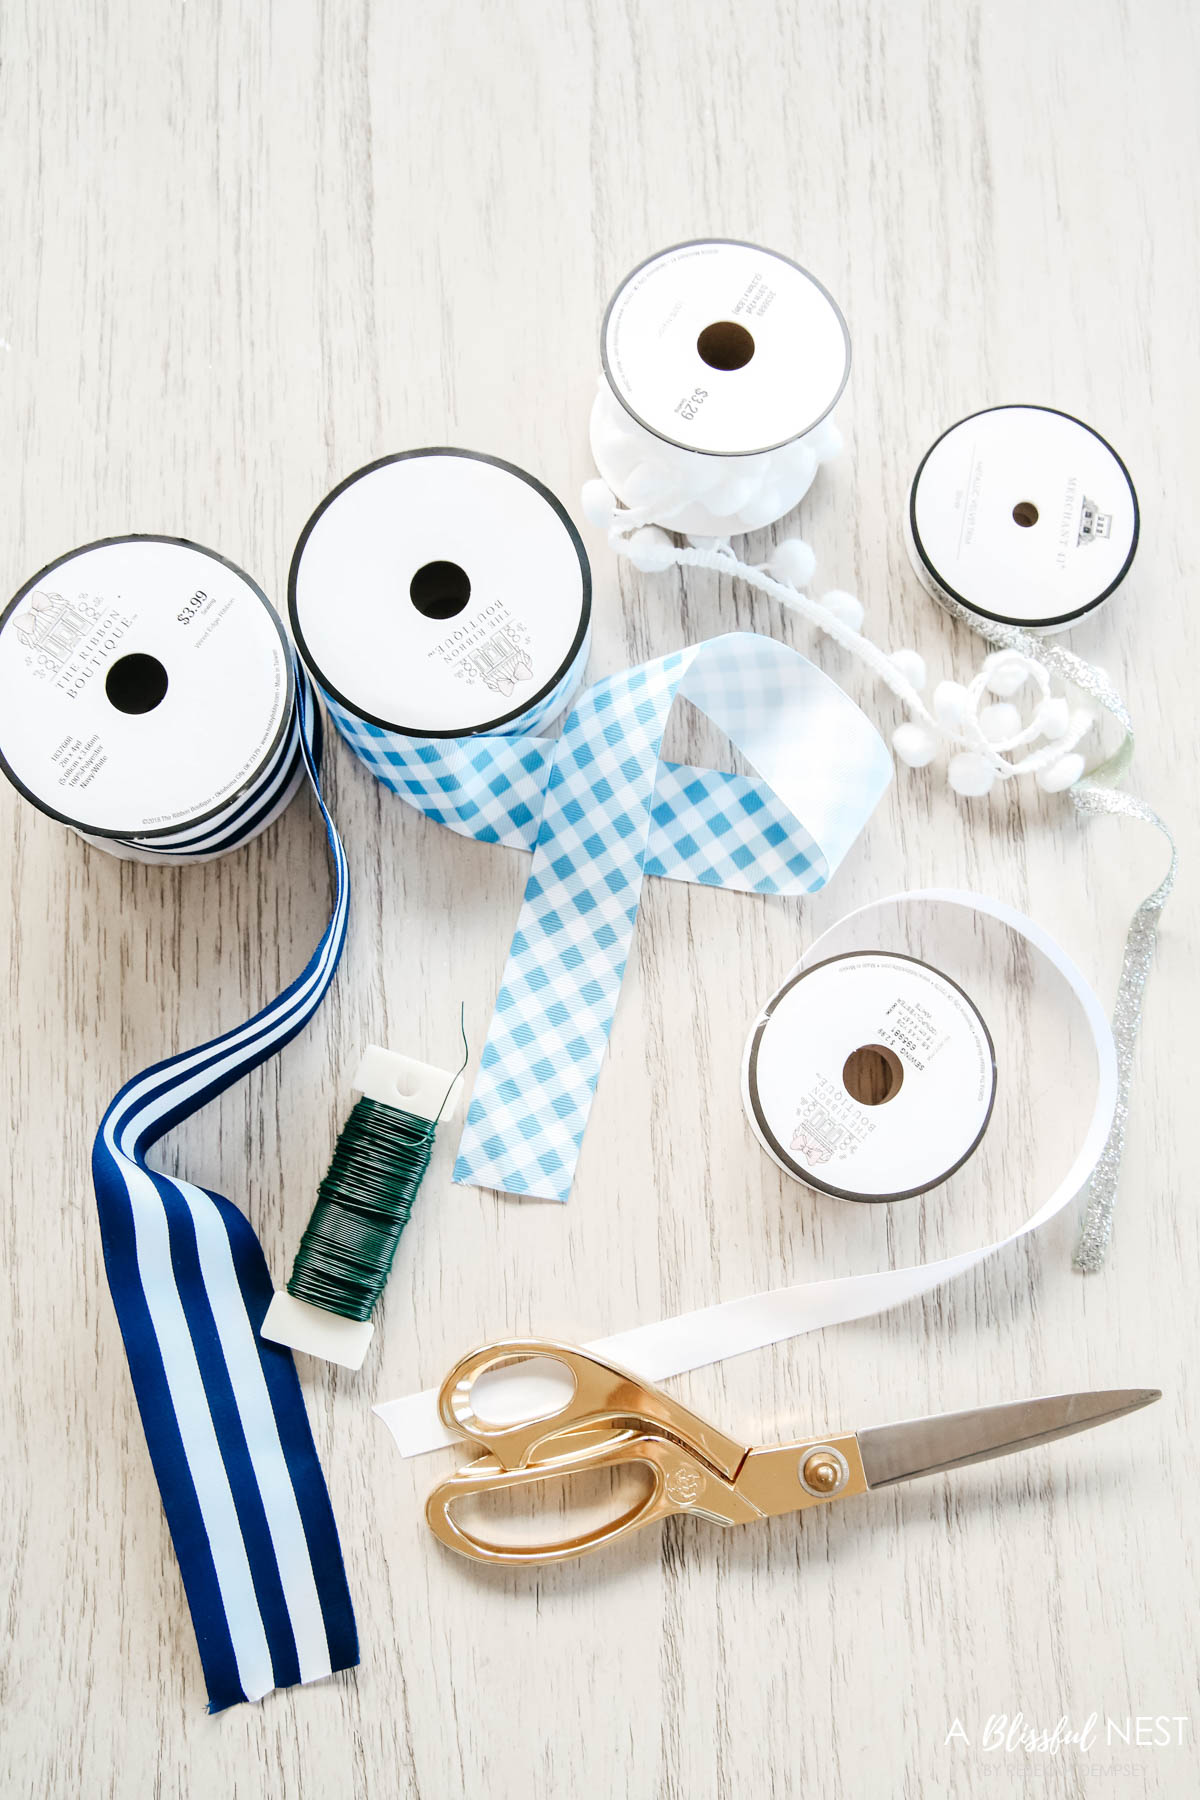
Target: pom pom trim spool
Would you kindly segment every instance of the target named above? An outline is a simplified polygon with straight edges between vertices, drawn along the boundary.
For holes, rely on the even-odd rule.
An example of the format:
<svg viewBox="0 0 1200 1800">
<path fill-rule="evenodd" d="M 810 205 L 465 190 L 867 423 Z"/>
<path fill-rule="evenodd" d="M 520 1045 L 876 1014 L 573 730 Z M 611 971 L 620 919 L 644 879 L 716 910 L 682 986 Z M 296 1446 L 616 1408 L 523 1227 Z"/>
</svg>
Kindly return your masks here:
<svg viewBox="0 0 1200 1800">
<path fill-rule="evenodd" d="M 635 536 L 629 552 L 641 568 L 665 567 L 651 528 L 658 524 L 699 537 L 726 536 L 760 528 L 789 513 L 809 489 L 818 467 L 841 447 L 829 415 L 845 387 L 850 365 L 850 339 L 843 315 L 824 286 L 792 259 L 742 240 L 701 238 L 656 253 L 625 278 L 608 305 L 601 336 L 602 373 L 590 423 L 593 456 L 608 488 L 623 503 L 622 528 Z M 742 347 L 735 357 L 707 342 L 719 334 L 735 334 Z M 599 495 L 584 498 L 588 517 L 607 528 Z"/>
<path fill-rule="evenodd" d="M 259 585 L 224 556 L 183 539 L 153 534 L 130 534 L 87 543 L 55 559 L 24 584 L 0 616 L 0 769 L 31 804 L 112 855 L 150 862 L 207 860 L 251 840 L 284 810 L 304 777 L 292 653 L 281 623 Z M 72 811 L 59 796 L 67 792 L 88 797 Z"/>
<path fill-rule="evenodd" d="M 502 731 L 548 706 L 560 711 L 584 671 L 591 615 L 591 570 L 578 531 L 556 495 L 530 474 L 494 456 L 438 446 L 388 455 L 354 471 L 325 496 L 305 525 L 294 550 L 289 578 L 289 614 L 298 649 L 342 726 L 342 714 L 375 728 L 413 739 L 451 739 Z M 407 678 L 423 688 L 430 668 L 441 681 L 436 694 L 410 692 L 408 703 L 428 709 L 419 722 L 402 724 L 363 696 L 348 692 L 347 676 L 371 675 L 366 664 L 381 665 L 390 688 Z M 502 691 L 523 650 L 531 670 L 519 702 L 493 715 L 467 704 L 474 690 Z M 423 575 L 440 567 L 466 578 L 466 593 L 429 612 L 414 589 Z M 453 718 L 447 709 L 457 701 L 466 715 Z M 330 592 L 340 596 L 336 608 L 327 605 Z"/>
<path fill-rule="evenodd" d="M 600 330 L 603 377 L 626 414 L 663 443 L 690 453 L 724 458 L 766 455 L 808 434 L 833 410 L 849 378 L 852 345 L 845 319 L 831 293 L 809 270 L 778 252 L 741 239 L 691 239 L 656 252 L 630 271 L 609 300 Z M 754 360 L 754 381 L 769 391 L 748 405 L 742 393 L 715 433 L 704 428 L 712 409 L 688 406 L 688 388 L 748 368 Z M 781 420 L 757 440 L 756 424 L 775 404 L 790 372 L 798 386 L 799 359 L 794 347 L 804 341 L 804 402 L 785 426 Z M 705 338 L 720 331 L 738 334 L 737 359 L 702 349 Z M 771 339 L 764 347 L 742 320 L 767 327 Z M 714 315 L 697 333 L 697 321 L 708 312 Z"/>
<path fill-rule="evenodd" d="M 993 1040 L 976 1005 L 956 981 L 916 958 L 889 951 L 843 953 L 802 967 L 773 995 L 751 1029 L 742 1063 L 742 1099 L 753 1130 L 771 1159 L 790 1176 L 831 1197 L 858 1202 L 884 1203 L 916 1197 L 948 1180 L 978 1148 L 990 1121 L 997 1088 Z"/>
<path fill-rule="evenodd" d="M 454 1115 L 462 1096 L 462 1076 L 371 1045 L 359 1065 L 352 1085 L 361 1096 L 341 1134 L 284 1292 L 275 1292 L 262 1326 L 263 1337 L 354 1370 L 360 1370 L 375 1329 L 370 1316 L 388 1278 L 399 1241 L 429 1163 L 439 1122 Z"/>
</svg>

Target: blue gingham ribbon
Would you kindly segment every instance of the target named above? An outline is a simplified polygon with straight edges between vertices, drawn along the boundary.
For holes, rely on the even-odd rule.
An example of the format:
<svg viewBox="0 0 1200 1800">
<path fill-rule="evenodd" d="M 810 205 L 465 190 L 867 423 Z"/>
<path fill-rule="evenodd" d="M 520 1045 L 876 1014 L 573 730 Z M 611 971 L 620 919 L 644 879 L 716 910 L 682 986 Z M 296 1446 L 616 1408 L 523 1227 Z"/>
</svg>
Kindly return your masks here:
<svg viewBox="0 0 1200 1800">
<path fill-rule="evenodd" d="M 380 780 L 428 815 L 465 835 L 533 850 L 533 863 L 456 1163 L 455 1181 L 560 1201 L 567 1198 L 609 1034 L 646 874 L 772 895 L 813 891 L 824 884 L 852 843 L 891 779 L 891 761 L 882 739 L 840 688 L 804 658 L 773 638 L 739 632 L 693 646 L 599 681 L 576 702 L 557 741 L 532 735 L 565 704 L 578 679 L 583 657 L 538 711 L 512 722 L 510 733 L 448 739 L 407 737 L 367 722 L 325 695 L 338 729 Z M 668 716 L 680 697 L 690 701 L 716 723 L 757 772 L 757 778 L 665 762 L 660 754 Z"/>
<path fill-rule="evenodd" d="M 127 1082 L 108 1108 L 94 1143 L 93 1170 L 106 1267 L 152 1460 L 193 1618 L 212 1711 L 350 1666 L 358 1661 L 357 1637 L 338 1536 L 291 1354 L 259 1336 L 273 1284 L 253 1229 L 229 1199 L 151 1168 L 146 1159 L 155 1142 L 289 1043 L 315 1013 L 334 975 L 345 939 L 349 893 L 345 854 L 319 790 L 320 726 L 314 691 L 297 663 L 297 708 L 291 731 L 259 780 L 215 821 L 168 839 L 129 840 L 126 848 L 171 860 L 205 859 L 242 844 L 285 804 L 306 771 L 320 803 L 337 880 L 332 917 L 304 972 L 253 1019 L 192 1051 L 175 1055 Z"/>
</svg>

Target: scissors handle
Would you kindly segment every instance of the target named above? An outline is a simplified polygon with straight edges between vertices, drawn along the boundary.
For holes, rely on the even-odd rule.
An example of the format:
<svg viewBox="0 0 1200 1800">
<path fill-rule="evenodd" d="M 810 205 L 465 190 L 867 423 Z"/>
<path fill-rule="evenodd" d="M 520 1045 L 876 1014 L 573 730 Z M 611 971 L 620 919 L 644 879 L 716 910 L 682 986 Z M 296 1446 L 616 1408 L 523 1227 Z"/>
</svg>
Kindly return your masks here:
<svg viewBox="0 0 1200 1800">
<path fill-rule="evenodd" d="M 697 1512 L 716 1523 L 733 1525 L 763 1516 L 730 1481 L 702 1462 L 684 1445 L 639 1423 L 621 1429 L 598 1426 L 558 1432 L 539 1454 L 518 1467 L 505 1467 L 495 1455 L 483 1455 L 434 1488 L 426 1504 L 426 1519 L 435 1536 L 450 1549 L 482 1563 L 519 1566 L 567 1560 L 606 1547 L 628 1533 L 678 1512 Z M 487 1493 L 536 1486 L 556 1477 L 629 1465 L 640 1465 L 651 1471 L 651 1491 L 612 1520 L 593 1529 L 548 1543 L 524 1544 L 495 1542 L 470 1530 L 452 1515 L 455 1504 Z"/>
<path fill-rule="evenodd" d="M 533 1458 L 541 1462 L 542 1448 L 565 1433 L 591 1427 L 617 1428 L 630 1421 L 678 1440 L 732 1480 L 746 1455 L 747 1446 L 734 1440 L 654 1388 L 616 1366 L 566 1343 L 539 1338 L 512 1338 L 495 1342 L 463 1356 L 448 1373 L 439 1390 L 438 1407 L 443 1424 L 483 1448 L 504 1470 L 522 1470 Z M 522 1364 L 551 1363 L 566 1371 L 573 1388 L 568 1396 L 544 1395 L 531 1413 L 512 1421 L 490 1421 L 476 1413 L 472 1391 L 482 1376 Z"/>
</svg>

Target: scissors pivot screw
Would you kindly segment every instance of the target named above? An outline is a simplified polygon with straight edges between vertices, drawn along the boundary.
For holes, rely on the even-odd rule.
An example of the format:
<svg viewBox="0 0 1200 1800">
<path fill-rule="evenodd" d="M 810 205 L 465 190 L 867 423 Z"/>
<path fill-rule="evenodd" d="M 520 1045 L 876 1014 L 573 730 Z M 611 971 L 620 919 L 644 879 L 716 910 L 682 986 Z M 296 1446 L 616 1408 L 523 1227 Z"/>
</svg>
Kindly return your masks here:
<svg viewBox="0 0 1200 1800">
<path fill-rule="evenodd" d="M 808 1492 L 823 1497 L 834 1495 L 845 1485 L 849 1478 L 849 1469 L 845 1458 L 832 1447 L 822 1447 L 809 1453 L 799 1469 L 799 1480 Z"/>
</svg>

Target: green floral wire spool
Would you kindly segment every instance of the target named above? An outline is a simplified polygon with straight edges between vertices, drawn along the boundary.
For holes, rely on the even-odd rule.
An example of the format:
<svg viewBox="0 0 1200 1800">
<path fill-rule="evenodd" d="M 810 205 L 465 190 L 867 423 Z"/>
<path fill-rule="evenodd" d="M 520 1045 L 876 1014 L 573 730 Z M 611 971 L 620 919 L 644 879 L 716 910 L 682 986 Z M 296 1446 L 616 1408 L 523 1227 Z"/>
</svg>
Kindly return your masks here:
<svg viewBox="0 0 1200 1800">
<path fill-rule="evenodd" d="M 317 1204 L 302 1238 L 286 1289 L 292 1296 L 348 1319 L 368 1321 L 389 1275 L 398 1245 L 431 1159 L 437 1123 L 364 1097 L 356 1104 L 338 1140 L 328 1171 L 319 1188 Z"/>
<path fill-rule="evenodd" d="M 372 1046 L 365 1055 L 353 1083 L 361 1093 L 339 1137 L 301 1241 L 285 1291 L 276 1291 L 262 1326 L 263 1337 L 356 1369 L 360 1368 L 373 1332 L 371 1315 L 383 1291 L 433 1153 L 438 1125 L 455 1107 L 461 1092 L 462 1067 L 454 1074 Z"/>
</svg>

